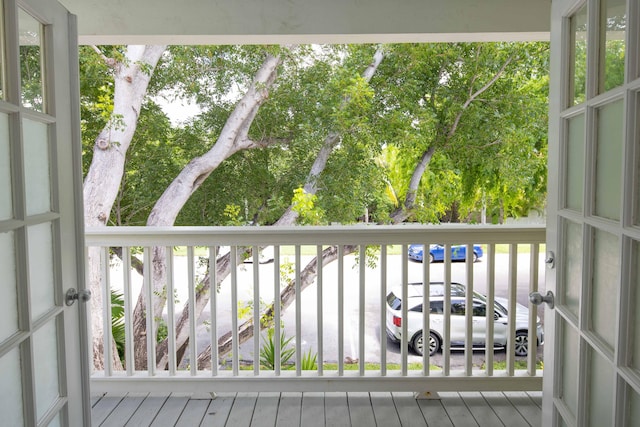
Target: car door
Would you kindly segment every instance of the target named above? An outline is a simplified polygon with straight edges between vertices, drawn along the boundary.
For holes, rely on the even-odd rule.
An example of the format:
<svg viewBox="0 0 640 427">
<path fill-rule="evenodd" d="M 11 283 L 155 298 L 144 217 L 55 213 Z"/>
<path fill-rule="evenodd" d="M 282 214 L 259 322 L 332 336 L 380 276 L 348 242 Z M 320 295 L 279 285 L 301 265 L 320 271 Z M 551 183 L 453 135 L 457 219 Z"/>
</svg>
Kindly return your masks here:
<svg viewBox="0 0 640 427">
<path fill-rule="evenodd" d="M 450 338 L 452 346 L 458 346 L 464 344 L 466 333 L 466 323 L 465 316 L 466 310 L 464 298 L 457 298 L 451 298 L 450 334 Z"/>
</svg>

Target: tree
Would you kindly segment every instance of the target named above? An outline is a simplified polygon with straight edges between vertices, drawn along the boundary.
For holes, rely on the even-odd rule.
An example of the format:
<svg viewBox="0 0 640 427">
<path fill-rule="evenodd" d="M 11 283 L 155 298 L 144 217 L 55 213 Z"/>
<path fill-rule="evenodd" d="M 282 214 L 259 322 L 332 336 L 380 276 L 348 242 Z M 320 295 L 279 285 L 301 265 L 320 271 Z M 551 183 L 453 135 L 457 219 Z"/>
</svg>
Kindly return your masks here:
<svg viewBox="0 0 640 427">
<path fill-rule="evenodd" d="M 137 170 L 120 181 L 115 213 L 116 224 L 146 220 L 148 226 L 202 223 L 223 224 L 227 221 L 255 224 L 293 224 L 300 220 L 300 211 L 291 202 L 296 189 L 295 203 L 312 202 L 304 221 L 354 222 L 367 211 L 375 221 L 396 223 L 407 219 L 436 221 L 455 203 L 467 217 L 479 209 L 479 204 L 492 203 L 510 207 L 512 213 L 530 209 L 533 194 L 540 194 L 545 162 L 527 160 L 535 150 L 544 154 L 544 137 L 534 131 L 542 128 L 536 108 L 529 121 L 517 120 L 530 106 L 525 101 L 532 93 L 544 99 L 545 83 L 533 84 L 543 72 L 544 58 L 531 73 L 522 65 L 527 55 L 538 58 L 540 45 L 419 45 L 330 47 L 322 51 L 301 47 L 285 49 L 254 47 L 171 47 L 148 86 L 152 94 L 160 95 L 166 87 L 174 88 L 171 96 L 193 97 L 203 109 L 202 115 L 185 126 L 174 130 L 151 99 L 144 104 L 145 139 L 136 152 L 119 152 Z M 153 313 L 160 313 L 166 301 L 163 247 L 153 249 L 154 296 Z M 146 302 L 141 294 L 136 307 L 137 366 L 145 365 Z M 188 337 L 188 307 L 184 308 L 176 331 L 179 354 L 184 354 Z M 198 288 L 195 310 L 198 316 L 207 302 L 210 285 L 208 276 Z M 142 195 L 161 164 L 171 171 L 156 182 L 152 195 Z M 284 308 L 296 298 L 292 283 L 285 286 L 279 300 Z M 216 264 L 220 282 L 232 267 L 227 255 Z M 160 368 L 166 367 L 167 341 L 159 343 L 156 357 Z M 305 287 L 315 279 L 314 265 L 307 266 L 303 273 Z M 336 248 L 328 248 L 323 255 L 323 265 L 336 258 Z M 254 334 L 251 323 L 241 326 L 241 341 Z M 230 348 L 230 334 L 219 341 L 219 354 Z M 148 161 L 155 153 L 165 160 L 169 152 L 171 161 Z M 530 181 L 518 180 L 522 171 L 529 171 Z M 257 182 L 269 184 L 238 186 L 238 182 Z M 106 128 L 119 116 L 110 116 Z M 508 167 L 501 160 L 514 158 Z M 241 90 L 231 90 L 235 81 Z M 115 90 L 107 85 L 104 94 Z"/>
<path fill-rule="evenodd" d="M 95 140 L 91 164 L 84 180 L 84 219 L 86 227 L 99 227 L 106 226 L 112 207 L 117 195 L 124 169 L 124 161 L 127 151 L 136 129 L 142 105 L 152 73 L 164 50 L 165 46 L 129 46 L 123 53 L 113 49 L 114 57 L 108 57 L 96 47 L 95 53 L 111 68 L 113 75 L 113 104 L 109 106 L 109 117 L 104 127 Z M 95 369 L 104 369 L 104 358 L 102 319 L 102 298 L 100 286 L 100 249 L 90 247 L 87 252 L 89 281 L 90 287 L 94 296 L 91 300 L 92 330 Z M 114 361 L 117 368 L 120 364 L 115 350 Z"/>
</svg>

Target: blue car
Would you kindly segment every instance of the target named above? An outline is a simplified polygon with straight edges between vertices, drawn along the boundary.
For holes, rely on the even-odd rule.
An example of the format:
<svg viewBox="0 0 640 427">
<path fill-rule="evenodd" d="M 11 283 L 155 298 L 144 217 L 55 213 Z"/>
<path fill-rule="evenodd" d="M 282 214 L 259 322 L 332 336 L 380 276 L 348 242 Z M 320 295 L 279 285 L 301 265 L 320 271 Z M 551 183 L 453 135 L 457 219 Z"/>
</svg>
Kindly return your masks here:
<svg viewBox="0 0 640 427">
<path fill-rule="evenodd" d="M 430 245 L 429 258 L 429 262 L 440 261 L 444 261 L 444 245 L 436 244 Z M 419 244 L 413 244 L 409 246 L 408 252 L 408 256 L 411 261 L 422 262 L 424 257 L 423 252 L 423 245 Z M 452 261 L 462 261 L 466 260 L 466 245 L 451 245 L 451 257 Z M 483 255 L 483 251 L 480 245 L 473 245 L 473 262 L 477 262 Z"/>
</svg>

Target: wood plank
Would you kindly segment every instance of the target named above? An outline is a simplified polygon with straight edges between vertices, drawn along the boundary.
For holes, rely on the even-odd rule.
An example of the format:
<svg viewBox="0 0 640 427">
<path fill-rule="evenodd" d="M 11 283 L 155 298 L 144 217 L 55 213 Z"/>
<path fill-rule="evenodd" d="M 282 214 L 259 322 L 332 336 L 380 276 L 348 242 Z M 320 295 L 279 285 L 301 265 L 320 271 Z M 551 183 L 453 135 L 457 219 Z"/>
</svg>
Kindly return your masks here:
<svg viewBox="0 0 640 427">
<path fill-rule="evenodd" d="M 280 393 L 274 392 L 270 393 L 260 393 L 256 403 L 251 424 L 252 427 L 273 426 L 275 425 L 278 411 L 280 397 Z"/>
<path fill-rule="evenodd" d="M 276 427 L 299 427 L 300 425 L 302 405 L 302 393 L 290 393 L 286 392 L 281 394 L 276 421 Z"/>
<path fill-rule="evenodd" d="M 375 419 L 378 426 L 387 426 L 392 427 L 396 426 L 401 427 L 402 425 L 393 400 L 391 393 L 387 392 L 371 392 L 370 395 L 371 403 Z"/>
<path fill-rule="evenodd" d="M 347 394 L 343 392 L 327 392 L 325 395 L 325 418 L 327 426 L 344 427 L 348 427 L 351 425 L 348 405 Z"/>
<path fill-rule="evenodd" d="M 319 426 L 324 427 L 325 425 L 325 400 L 324 393 L 305 392 L 302 396 L 302 402 L 301 425 L 307 427 Z"/>
<path fill-rule="evenodd" d="M 91 394 L 90 399 L 92 409 L 95 405 L 106 393 L 99 393 L 97 394 Z"/>
<path fill-rule="evenodd" d="M 459 427 L 465 427 L 470 426 L 477 427 L 478 425 L 473 416 L 458 393 L 440 393 L 442 404 L 454 426 Z"/>
<path fill-rule="evenodd" d="M 106 395 L 99 399 L 96 403 L 92 409 L 91 414 L 91 419 L 92 425 L 99 426 L 114 410 L 122 400 L 125 397 L 121 394 L 113 394 L 111 395 Z"/>
<path fill-rule="evenodd" d="M 126 424 L 128 426 L 149 426 L 156 416 L 164 403 L 168 398 L 170 394 L 168 393 L 151 393 L 143 401 Z"/>
<path fill-rule="evenodd" d="M 492 408 L 479 392 L 459 392 L 460 396 L 478 424 L 482 427 L 493 427 L 502 425 L 501 421 Z"/>
<path fill-rule="evenodd" d="M 210 403 L 203 420 L 200 426 L 215 427 L 225 427 L 236 395 L 235 393 L 217 393 L 215 398 Z"/>
<path fill-rule="evenodd" d="M 101 427 L 120 427 L 126 424 L 148 395 L 148 393 L 128 393 L 113 412 L 107 417 L 101 425 Z"/>
<path fill-rule="evenodd" d="M 391 395 L 402 426 L 427 426 L 427 423 L 415 397 L 412 392 L 395 392 Z"/>
<path fill-rule="evenodd" d="M 178 419 L 175 427 L 191 427 L 200 425 L 204 418 L 206 412 L 209 407 L 211 400 L 209 399 L 189 399 L 182 413 Z"/>
<path fill-rule="evenodd" d="M 543 396 L 541 391 L 537 391 L 533 392 L 526 392 L 526 393 L 539 408 L 542 409 L 542 406 Z"/>
<path fill-rule="evenodd" d="M 258 393 L 248 393 L 237 393 L 229 414 L 226 425 L 235 427 L 250 426 L 253 414 L 258 395 Z"/>
<path fill-rule="evenodd" d="M 498 416 L 504 425 L 511 427 L 529 426 L 529 423 L 524 419 L 520 413 L 506 397 L 502 392 L 483 392 L 482 395 Z"/>
<path fill-rule="evenodd" d="M 375 426 L 375 418 L 369 393 L 365 392 L 349 392 L 347 395 L 351 424 L 354 427 L 360 426 L 364 427 Z"/>
<path fill-rule="evenodd" d="M 525 420 L 532 426 L 537 426 L 541 425 L 541 410 L 526 392 L 503 392 L 508 399 L 516 408 Z"/>
<path fill-rule="evenodd" d="M 189 397 L 182 395 L 171 395 L 164 403 L 151 425 L 153 427 L 174 426 L 182 413 L 189 400 Z"/>
<path fill-rule="evenodd" d="M 452 422 L 440 399 L 419 399 L 417 403 L 428 425 L 434 425 L 444 427 L 454 427 Z"/>
</svg>

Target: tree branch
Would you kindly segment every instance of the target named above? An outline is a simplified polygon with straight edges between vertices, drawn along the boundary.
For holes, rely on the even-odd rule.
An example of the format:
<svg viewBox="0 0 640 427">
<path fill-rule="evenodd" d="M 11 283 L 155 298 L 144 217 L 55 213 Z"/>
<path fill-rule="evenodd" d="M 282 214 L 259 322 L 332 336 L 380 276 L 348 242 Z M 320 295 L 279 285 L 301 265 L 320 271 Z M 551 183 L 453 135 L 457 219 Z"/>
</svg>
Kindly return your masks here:
<svg viewBox="0 0 640 427">
<path fill-rule="evenodd" d="M 97 46 L 93 45 L 89 46 L 98 54 L 108 67 L 113 68 L 114 68 L 116 64 L 116 60 L 114 58 L 110 58 L 105 55 L 104 54 Z"/>
</svg>

